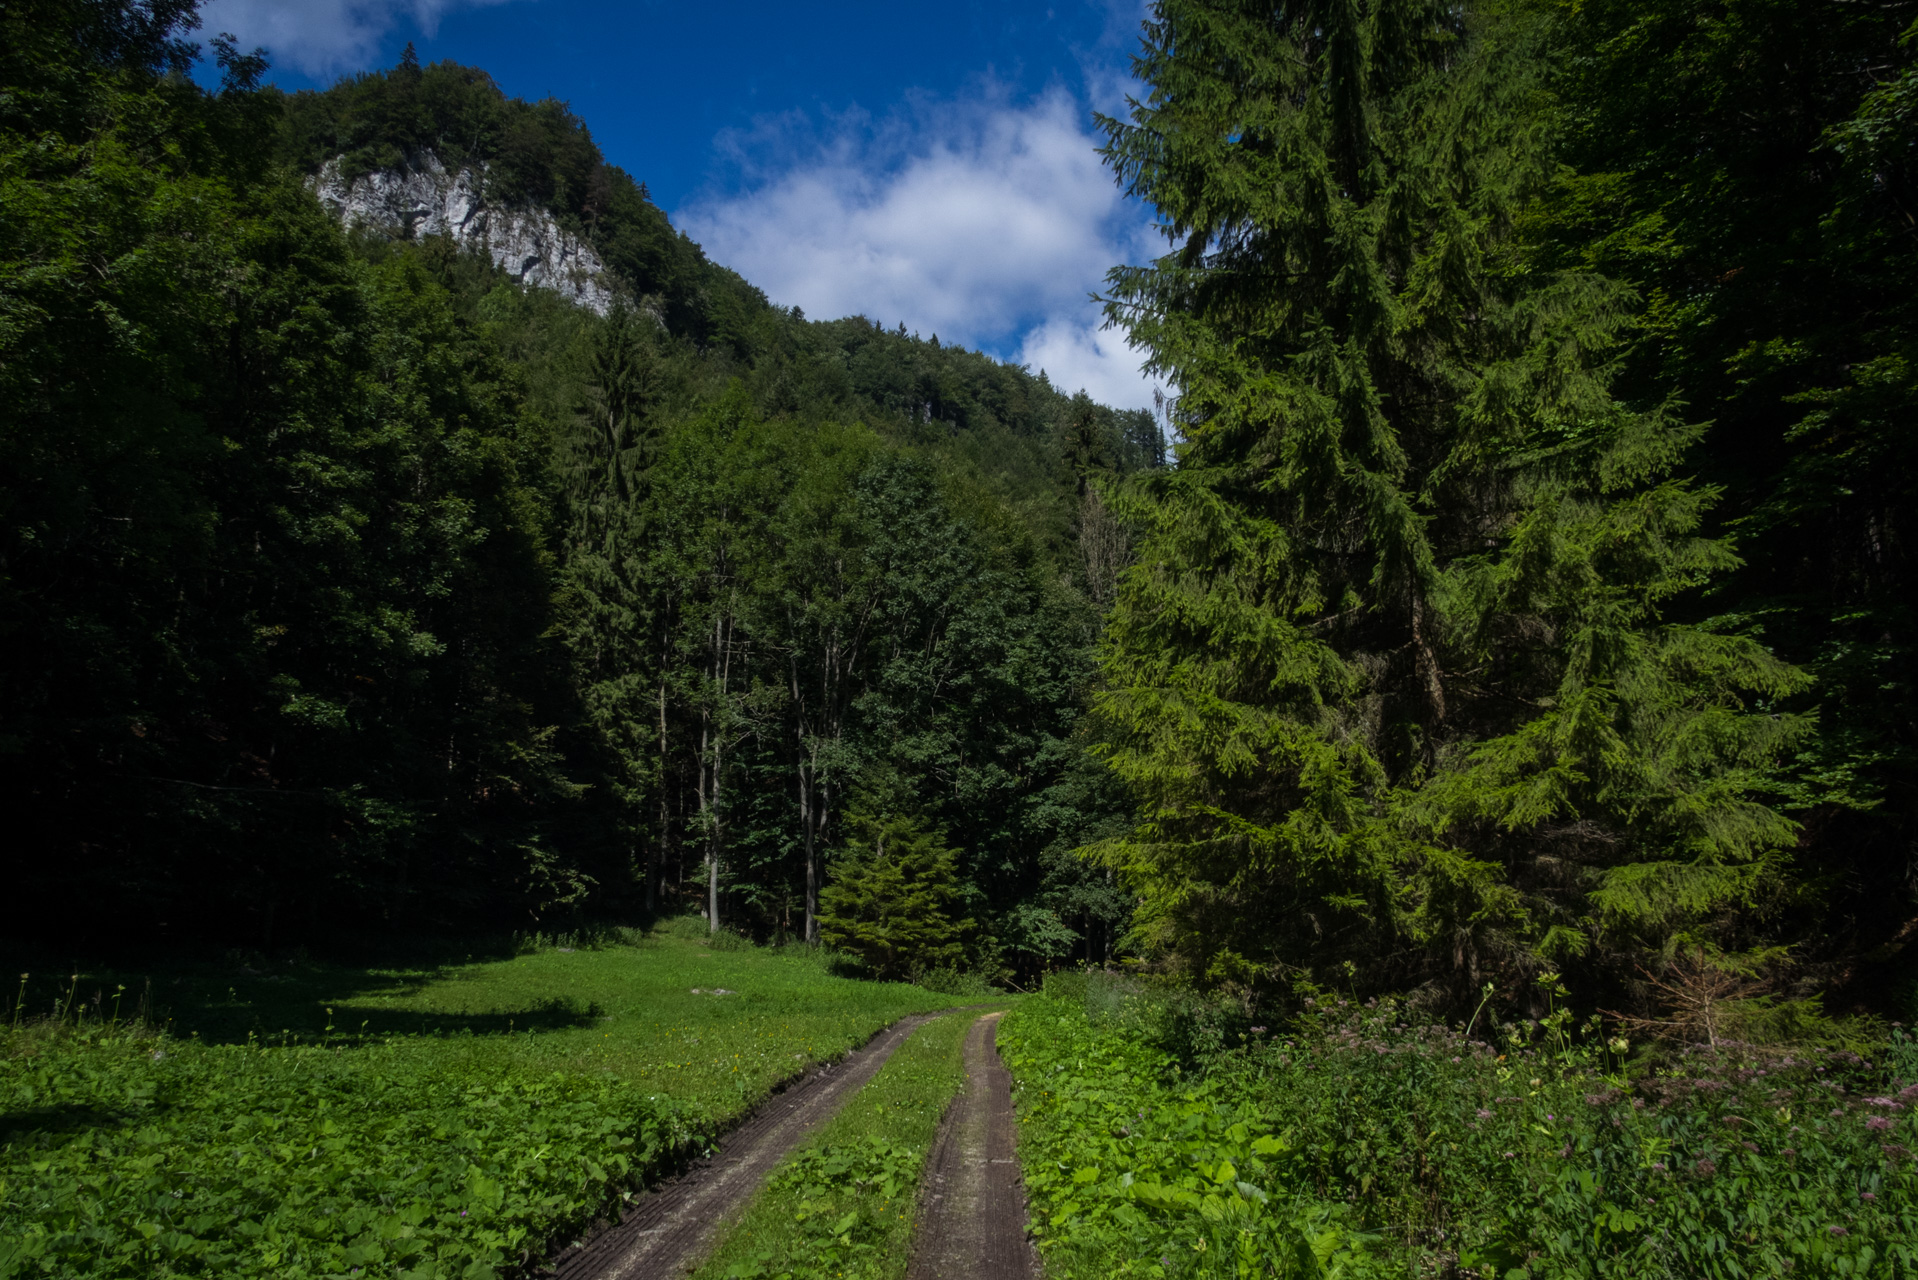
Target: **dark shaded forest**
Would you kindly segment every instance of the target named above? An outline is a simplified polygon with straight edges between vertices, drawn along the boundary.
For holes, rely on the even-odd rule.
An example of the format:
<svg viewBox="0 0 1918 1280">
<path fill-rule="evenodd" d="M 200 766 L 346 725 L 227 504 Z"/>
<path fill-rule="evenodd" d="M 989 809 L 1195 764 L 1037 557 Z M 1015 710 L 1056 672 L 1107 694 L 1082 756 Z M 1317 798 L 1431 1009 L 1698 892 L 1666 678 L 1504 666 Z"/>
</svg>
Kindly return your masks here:
<svg viewBox="0 0 1918 1280">
<path fill-rule="evenodd" d="M 187 6 L 47 3 L 7 10 L 7 214 L 5 787 L 25 849 L 15 879 L 22 897 L 86 905 L 39 919 L 48 929 L 294 945 L 339 932 L 553 928 L 696 909 L 741 932 L 811 938 L 834 856 L 869 823 L 903 819 L 964 851 L 946 872 L 968 965 L 1023 970 L 1115 939 L 1121 895 L 1069 853 L 1126 806 L 1087 755 L 1080 725 L 1099 623 L 1123 549 L 1090 481 L 1165 464 L 1157 422 L 1063 394 L 1033 373 L 859 317 L 811 323 L 704 258 L 561 105 L 508 100 L 481 70 L 412 63 L 290 98 L 260 84 L 261 62 L 216 41 L 226 82 L 212 93 L 188 80 Z M 606 317 L 514 283 L 481 251 L 334 222 L 308 189 L 322 160 L 373 169 L 425 151 L 485 171 L 489 202 L 541 206 L 600 252 L 620 298 Z"/>
<path fill-rule="evenodd" d="M 1258 1007 L 1308 983 L 1418 992 L 1450 1009 L 1560 973 L 1580 1006 L 1655 1011 L 1680 992 L 1736 993 L 1753 1023 L 1908 1000 L 1918 933 L 1918 759 L 1911 601 L 1918 6 L 1628 0 L 1357 7 L 1164 0 L 1145 29 L 1131 113 L 1102 123 L 1114 176 L 1162 220 L 1167 256 L 1113 270 L 1106 306 L 1177 396 L 1160 412 L 1099 406 L 1030 372 L 866 316 L 812 321 L 702 255 L 562 103 L 511 100 L 479 69 L 415 61 L 293 96 L 265 85 L 263 59 L 211 38 L 222 87 L 196 85 L 191 0 L 29 0 L 0 15 L 0 749 L 21 932 L 290 945 L 347 933 L 548 929 L 693 911 L 745 933 L 862 947 L 887 974 L 932 966 L 1021 981 L 1054 964 L 1128 957 Z M 375 174 L 426 156 L 477 174 L 496 208 L 539 208 L 597 252 L 615 301 L 604 316 L 525 286 L 451 238 L 339 223 L 313 195 L 316 173 Z"/>
</svg>

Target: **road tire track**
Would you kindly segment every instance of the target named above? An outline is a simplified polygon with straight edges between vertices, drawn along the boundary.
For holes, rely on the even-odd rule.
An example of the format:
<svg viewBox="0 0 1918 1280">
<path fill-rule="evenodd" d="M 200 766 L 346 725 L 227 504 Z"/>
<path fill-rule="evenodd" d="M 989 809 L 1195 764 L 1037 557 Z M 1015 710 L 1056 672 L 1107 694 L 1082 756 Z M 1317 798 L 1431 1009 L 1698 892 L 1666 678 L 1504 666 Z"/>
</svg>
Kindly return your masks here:
<svg viewBox="0 0 1918 1280">
<path fill-rule="evenodd" d="M 926 1164 L 907 1280 L 1037 1280 L 1042 1270 L 1027 1232 L 1027 1204 L 1016 1152 L 1016 1129 L 1011 1097 L 1011 1078 L 995 1047 L 999 1013 L 977 1019 L 965 1043 L 966 1085 L 947 1112 Z"/>
<path fill-rule="evenodd" d="M 550 1280 L 665 1280 L 689 1273 L 708 1254 L 717 1227 L 734 1217 L 779 1162 L 805 1134 L 830 1117 L 875 1075 L 900 1044 L 918 1027 L 942 1013 L 930 1013 L 902 1019 L 841 1060 L 814 1070 L 764 1103 L 716 1144 L 715 1152 L 682 1175 L 650 1188 L 630 1204 L 619 1222 L 560 1252 L 539 1275 Z"/>
</svg>

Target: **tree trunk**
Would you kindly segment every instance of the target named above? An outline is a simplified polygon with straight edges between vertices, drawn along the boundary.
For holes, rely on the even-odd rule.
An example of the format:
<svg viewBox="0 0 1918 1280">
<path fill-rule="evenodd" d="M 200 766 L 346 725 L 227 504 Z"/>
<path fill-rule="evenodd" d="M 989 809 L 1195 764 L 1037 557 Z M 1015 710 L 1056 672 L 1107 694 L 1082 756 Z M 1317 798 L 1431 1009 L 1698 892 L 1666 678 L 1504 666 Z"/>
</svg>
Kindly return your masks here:
<svg viewBox="0 0 1918 1280">
<path fill-rule="evenodd" d="M 645 897 L 646 909 L 649 917 L 657 911 L 659 882 L 663 874 L 663 866 L 669 820 L 669 813 L 666 784 L 667 770 L 667 727 L 665 654 L 662 648 L 662 664 L 657 695 L 658 723 L 658 798 L 659 802 L 657 838 L 647 860 Z"/>
<path fill-rule="evenodd" d="M 708 895 L 707 912 L 709 933 L 716 933 L 719 927 L 717 896 L 717 870 L 712 851 L 711 836 L 712 813 L 708 798 L 708 778 L 710 759 L 712 710 L 709 699 L 703 699 L 701 710 L 701 726 L 698 765 L 695 781 L 701 824 L 707 834 L 707 852 L 705 860 L 707 864 Z"/>
<path fill-rule="evenodd" d="M 721 785 L 726 724 L 724 715 L 729 683 L 731 649 L 727 615 L 722 609 L 714 616 L 713 667 L 717 714 L 711 741 L 711 755 L 708 788 L 710 800 L 706 815 L 709 931 L 716 933 L 720 927 L 719 890 L 721 847 Z"/>
<path fill-rule="evenodd" d="M 803 754 L 804 748 L 802 735 L 801 754 L 796 765 L 800 814 L 802 825 L 805 889 L 804 914 L 804 941 L 809 944 L 817 943 L 818 875 L 812 815 L 812 797 L 808 764 Z"/>
<path fill-rule="evenodd" d="M 818 880 L 812 809 L 812 779 L 809 767 L 807 721 L 801 687 L 797 653 L 788 651 L 790 685 L 794 710 L 795 748 L 795 775 L 798 809 L 801 822 L 804 884 L 804 917 L 803 940 L 810 945 L 817 942 L 817 914 Z"/>
</svg>

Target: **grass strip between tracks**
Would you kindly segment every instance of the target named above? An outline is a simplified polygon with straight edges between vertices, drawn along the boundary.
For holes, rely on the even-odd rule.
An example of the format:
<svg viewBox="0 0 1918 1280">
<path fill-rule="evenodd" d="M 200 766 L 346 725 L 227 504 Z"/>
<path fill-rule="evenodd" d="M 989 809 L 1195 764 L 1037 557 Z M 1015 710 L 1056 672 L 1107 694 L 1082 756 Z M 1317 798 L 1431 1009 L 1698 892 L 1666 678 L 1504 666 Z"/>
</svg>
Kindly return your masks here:
<svg viewBox="0 0 1918 1280">
<path fill-rule="evenodd" d="M 697 1274 L 696 1280 L 896 1280 L 905 1270 L 921 1171 L 947 1106 L 964 1083 L 964 1042 L 967 1031 L 983 1010 L 943 1016 L 918 1030 L 856 1097 L 781 1165 Z"/>
</svg>

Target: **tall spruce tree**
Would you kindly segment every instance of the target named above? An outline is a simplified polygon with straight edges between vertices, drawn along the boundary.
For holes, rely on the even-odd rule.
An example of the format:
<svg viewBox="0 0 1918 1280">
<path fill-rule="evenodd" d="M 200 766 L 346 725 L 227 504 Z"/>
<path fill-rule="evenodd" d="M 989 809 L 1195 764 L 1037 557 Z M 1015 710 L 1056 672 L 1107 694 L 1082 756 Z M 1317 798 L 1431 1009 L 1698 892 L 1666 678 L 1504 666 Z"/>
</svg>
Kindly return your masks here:
<svg viewBox="0 0 1918 1280">
<path fill-rule="evenodd" d="M 1489 974 L 1516 977 L 1549 963 L 1598 977 L 1680 938 L 1738 947 L 1728 910 L 1763 899 L 1794 826 L 1761 803 L 1772 757 L 1800 726 L 1764 706 L 1804 679 L 1752 642 L 1670 617 L 1673 601 L 1737 562 L 1732 546 L 1696 534 L 1714 493 L 1674 474 L 1699 432 L 1665 406 L 1621 404 L 1610 392 L 1611 354 L 1634 299 L 1594 273 L 1538 269 L 1518 246 L 1513 222 L 1552 172 L 1530 31 L 1497 11 L 1421 0 L 1160 0 L 1135 69 L 1150 91 L 1124 121 L 1105 119 L 1106 155 L 1126 189 L 1155 205 L 1174 250 L 1151 265 L 1112 272 L 1108 312 L 1176 385 L 1185 438 L 1177 468 L 1136 477 L 1118 503 L 1143 533 L 1137 563 L 1123 576 L 1103 655 L 1107 758 L 1143 802 L 1137 828 L 1092 850 L 1140 891 L 1145 936 L 1197 976 L 1258 986 L 1307 972 L 1469 990 Z"/>
<path fill-rule="evenodd" d="M 642 808 L 657 786 L 662 752 L 658 689 L 648 661 L 657 653 L 658 605 L 648 571 L 641 505 L 660 434 L 652 412 L 659 393 L 647 319 L 617 302 L 595 338 L 583 394 L 565 450 L 564 469 L 570 521 L 565 552 L 564 588 L 568 603 L 569 639 L 584 711 L 616 762 L 616 791 L 631 820 L 630 839 L 637 847 L 648 824 Z M 636 848 L 634 862 L 644 880 L 648 909 L 655 905 L 657 845 L 642 867 Z"/>
<path fill-rule="evenodd" d="M 1795 749 L 1790 808 L 1807 828 L 1797 860 L 1817 889 L 1770 929 L 1799 943 L 1793 959 L 1844 984 L 1835 1000 L 1879 1002 L 1917 973 L 1906 924 L 1918 911 L 1918 527 L 1918 245 L 1918 2 L 1713 4 L 1700 0 L 1598 0 L 1555 6 L 1553 64 L 1568 173 L 1527 221 L 1528 239 L 1637 287 L 1647 306 L 1618 385 L 1640 395 L 1678 394 L 1713 427 L 1698 453 L 1699 473 L 1726 488 L 1712 520 L 1738 530 L 1743 567 L 1711 589 L 1723 612 L 1742 614 L 1778 652 L 1815 673 L 1819 731 Z"/>
</svg>

